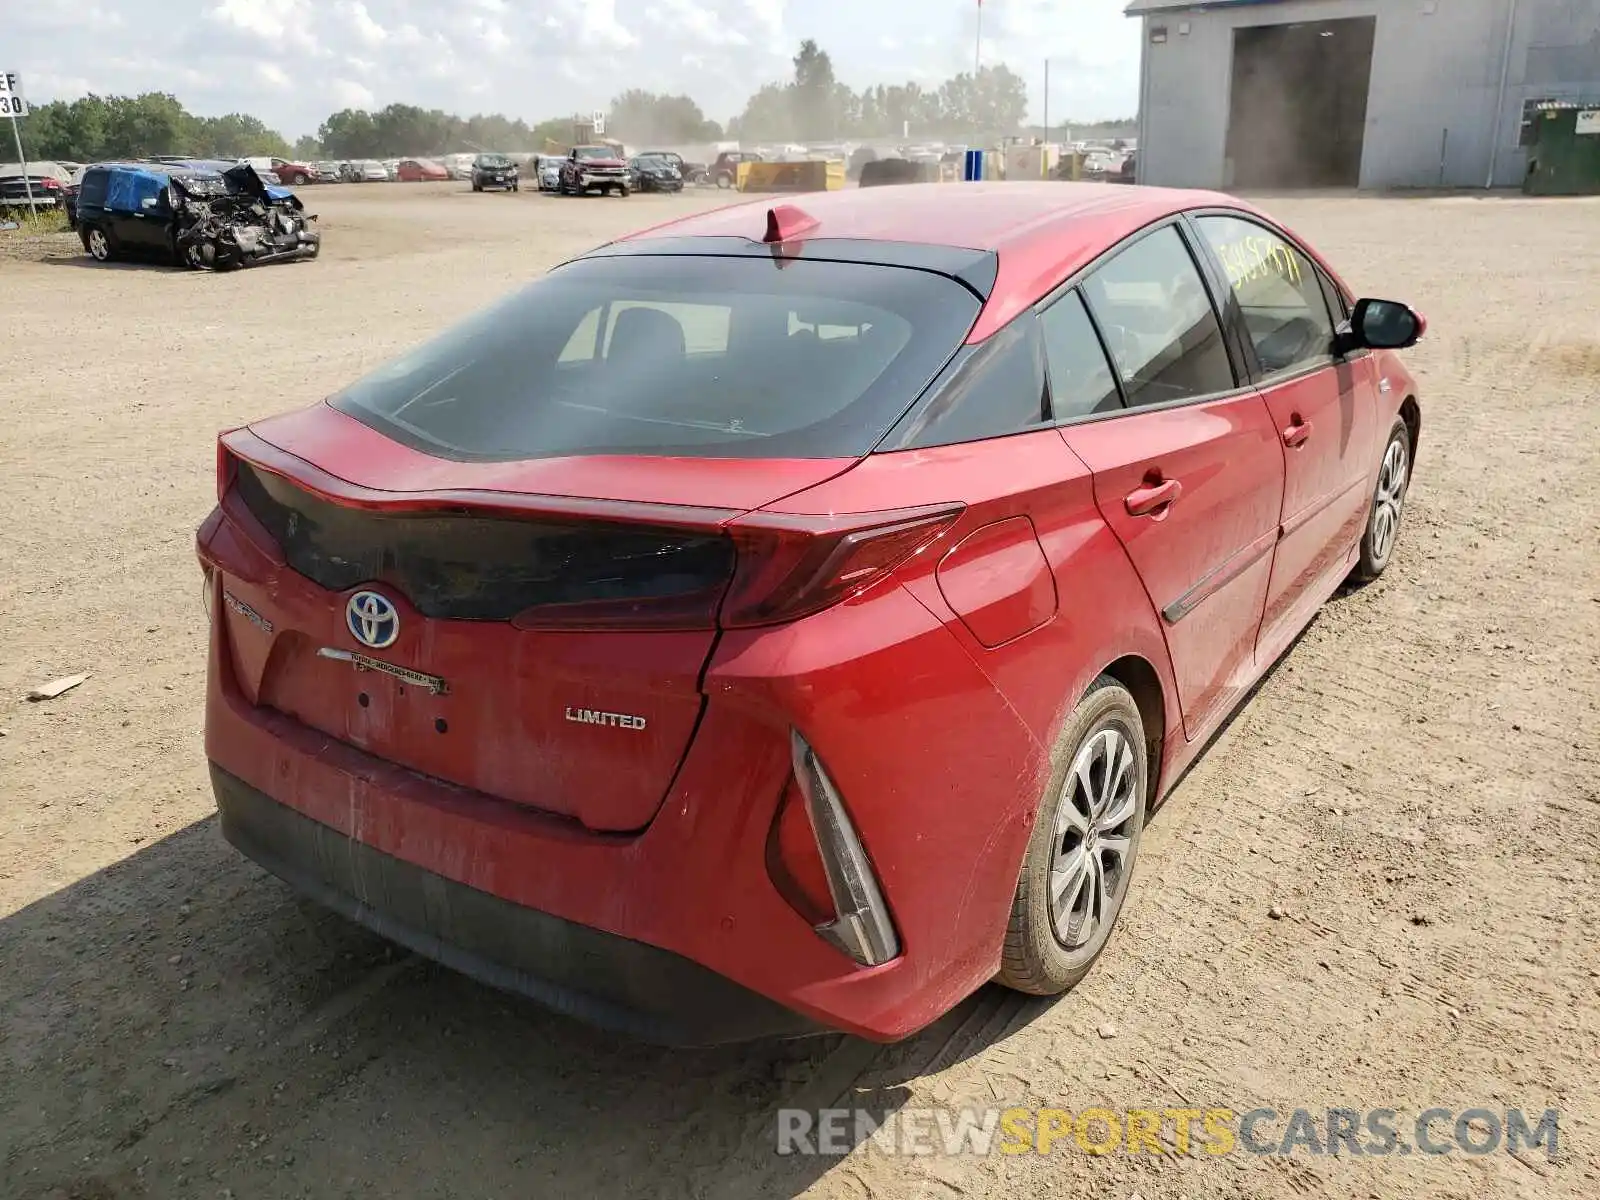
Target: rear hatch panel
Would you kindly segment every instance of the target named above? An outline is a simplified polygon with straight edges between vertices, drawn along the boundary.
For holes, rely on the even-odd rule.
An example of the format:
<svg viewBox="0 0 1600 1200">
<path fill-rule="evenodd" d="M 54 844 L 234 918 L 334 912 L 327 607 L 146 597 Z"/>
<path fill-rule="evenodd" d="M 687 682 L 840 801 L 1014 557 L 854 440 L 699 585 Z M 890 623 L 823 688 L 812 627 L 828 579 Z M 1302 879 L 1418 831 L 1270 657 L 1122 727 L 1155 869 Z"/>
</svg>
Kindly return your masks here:
<svg viewBox="0 0 1600 1200">
<path fill-rule="evenodd" d="M 721 511 L 477 491 L 380 493 L 334 477 L 244 429 L 223 436 L 223 494 L 219 510 L 200 532 L 201 556 L 223 575 L 218 615 L 242 697 L 390 762 L 505 800 L 576 819 L 592 830 L 625 834 L 648 825 L 667 793 L 701 715 L 700 675 L 715 643 L 715 610 L 734 570 L 733 544 L 719 526 L 753 504 Z M 348 615 L 350 599 L 368 590 L 392 603 L 399 631 L 388 646 L 364 645 Z M 678 599 L 648 628 L 568 628 L 573 622 L 640 624 L 632 595 L 641 583 L 651 595 Z M 454 483 L 505 470 L 488 464 L 445 464 L 416 455 L 432 482 L 445 467 Z M 354 427 L 403 455 L 414 453 L 324 407 L 313 421 Z M 439 689 L 352 659 L 353 655 L 441 681 Z M 772 479 L 749 495 L 758 504 L 776 495 Z M 826 475 L 838 465 L 811 462 L 808 475 Z M 385 478 L 409 483 L 406 470 L 390 470 Z"/>
</svg>

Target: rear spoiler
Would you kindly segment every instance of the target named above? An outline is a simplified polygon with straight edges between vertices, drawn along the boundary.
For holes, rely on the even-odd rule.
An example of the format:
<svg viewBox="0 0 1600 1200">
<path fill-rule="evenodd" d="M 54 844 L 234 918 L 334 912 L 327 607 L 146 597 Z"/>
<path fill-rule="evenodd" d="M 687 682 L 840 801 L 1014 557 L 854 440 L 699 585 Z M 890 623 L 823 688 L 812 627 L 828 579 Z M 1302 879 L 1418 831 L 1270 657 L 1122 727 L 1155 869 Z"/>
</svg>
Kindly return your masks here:
<svg viewBox="0 0 1600 1200">
<path fill-rule="evenodd" d="M 987 302 L 998 277 L 998 255 L 991 251 L 919 243 L 835 238 L 805 239 L 790 243 L 786 258 L 911 268 L 942 275 L 964 285 L 982 301 Z M 772 246 L 768 243 L 730 235 L 670 237 L 631 237 L 602 246 L 582 257 L 665 256 L 747 257 L 772 258 Z"/>
</svg>

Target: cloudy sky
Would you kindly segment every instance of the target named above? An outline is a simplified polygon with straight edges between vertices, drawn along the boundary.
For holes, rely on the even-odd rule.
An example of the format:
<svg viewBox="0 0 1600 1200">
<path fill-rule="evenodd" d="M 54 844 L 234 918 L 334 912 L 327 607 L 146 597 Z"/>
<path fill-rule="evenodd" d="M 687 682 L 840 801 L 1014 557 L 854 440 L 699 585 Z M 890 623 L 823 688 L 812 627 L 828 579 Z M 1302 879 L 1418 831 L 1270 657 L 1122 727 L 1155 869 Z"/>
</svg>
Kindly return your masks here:
<svg viewBox="0 0 1600 1200">
<path fill-rule="evenodd" d="M 531 121 L 600 107 L 627 86 L 691 94 L 713 118 L 726 122 L 760 83 L 785 77 L 798 40 L 812 36 L 831 54 L 839 77 L 853 86 L 906 81 L 934 83 L 973 65 L 977 0 L 451 0 L 87 0 L 82 4 L 19 3 L 5 15 L 2 69 L 21 73 L 26 94 L 36 102 L 82 95 L 169 91 L 202 116 L 237 111 L 254 113 L 292 137 L 315 129 L 330 111 L 400 102 L 461 113 L 499 112 Z M 1043 60 L 1051 58 L 1051 118 L 1131 115 L 1136 107 L 1138 66 L 1136 23 L 1120 15 L 1125 0 L 984 0 L 983 55 L 985 63 L 1005 62 L 1028 79 L 1034 120 L 1041 109 Z"/>
</svg>

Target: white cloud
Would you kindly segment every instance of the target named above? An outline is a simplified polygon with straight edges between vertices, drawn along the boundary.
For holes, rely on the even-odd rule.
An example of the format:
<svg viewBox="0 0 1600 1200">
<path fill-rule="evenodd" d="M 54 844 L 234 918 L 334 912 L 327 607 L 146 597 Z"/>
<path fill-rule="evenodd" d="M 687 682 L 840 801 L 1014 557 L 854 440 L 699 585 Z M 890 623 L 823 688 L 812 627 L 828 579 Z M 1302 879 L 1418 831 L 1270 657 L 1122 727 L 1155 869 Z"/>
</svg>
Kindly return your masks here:
<svg viewBox="0 0 1600 1200">
<path fill-rule="evenodd" d="M 374 46 L 386 41 L 389 35 L 387 30 L 373 19 L 365 4 L 358 0 L 342 0 L 333 7 L 358 39 L 365 45 Z"/>
<path fill-rule="evenodd" d="M 784 33 L 786 0 L 744 0 L 743 6 L 760 27 L 769 33 L 776 35 Z M 916 6 L 907 5 L 901 15 L 907 16 L 916 11 Z"/>
<path fill-rule="evenodd" d="M 334 112 L 349 108 L 360 109 L 371 109 L 376 101 L 372 91 L 360 83 L 350 80 L 340 79 L 333 82 L 330 91 L 330 98 Z"/>
<path fill-rule="evenodd" d="M 639 44 L 637 36 L 621 24 L 616 15 L 616 0 L 564 0 L 565 8 L 577 10 L 580 45 L 625 48 Z"/>
<path fill-rule="evenodd" d="M 314 49 L 315 45 L 307 27 L 311 14 L 310 5 L 304 0 L 220 0 L 204 14 L 211 21 L 224 28 L 274 46 Z"/>
<path fill-rule="evenodd" d="M 513 42 L 500 21 L 494 18 L 476 17 L 469 18 L 469 24 L 480 47 L 489 54 L 498 56 L 506 53 L 512 49 Z M 471 86 L 473 94 L 480 95 L 493 89 L 487 79 L 480 79 Z"/>
<path fill-rule="evenodd" d="M 629 86 L 690 95 L 714 118 L 726 122 L 762 83 L 787 78 L 800 39 L 813 37 L 832 56 L 838 78 L 854 87 L 916 79 L 927 85 L 972 68 L 976 11 L 974 0 L 547 0 L 461 0 L 450 6 L 423 0 L 116 0 L 91 0 L 89 9 L 22 2 L 6 15 L 7 68 L 20 70 L 34 102 L 80 95 L 172 91 L 197 114 L 250 111 L 293 138 L 341 108 L 406 103 L 464 113 L 500 111 L 530 121 L 603 107 Z M 1057 119 L 1132 113 L 1137 98 L 1138 26 L 1120 15 L 1125 0 L 985 0 L 983 60 L 1006 63 L 1026 79 L 1035 114 L 1041 105 L 1043 58 L 1052 57 L 1050 112 Z"/>
<path fill-rule="evenodd" d="M 669 31 L 674 35 L 685 37 L 693 43 L 714 47 L 748 45 L 749 39 L 745 34 L 728 24 L 719 13 L 692 0 L 659 0 L 658 4 L 646 9 L 645 16 L 655 25 Z"/>
</svg>

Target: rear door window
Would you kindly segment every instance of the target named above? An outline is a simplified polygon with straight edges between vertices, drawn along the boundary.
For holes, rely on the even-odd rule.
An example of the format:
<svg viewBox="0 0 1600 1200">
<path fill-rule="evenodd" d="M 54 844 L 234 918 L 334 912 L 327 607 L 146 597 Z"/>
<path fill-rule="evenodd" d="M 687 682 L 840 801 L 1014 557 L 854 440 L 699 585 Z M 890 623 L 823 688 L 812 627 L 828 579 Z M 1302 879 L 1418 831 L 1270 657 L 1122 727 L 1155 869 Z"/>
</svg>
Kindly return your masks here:
<svg viewBox="0 0 1600 1200">
<path fill-rule="evenodd" d="M 99 206 L 105 203 L 108 187 L 108 172 L 104 170 L 91 170 L 85 173 L 81 183 L 78 200 L 80 206 L 90 205 Z"/>
<path fill-rule="evenodd" d="M 1196 263 L 1176 228 L 1167 226 L 1139 238 L 1090 275 L 1082 288 L 1116 365 L 1129 407 L 1168 403 L 1231 391 L 1236 384 L 1222 331 Z"/>
<path fill-rule="evenodd" d="M 560 267 L 506 300 L 346 389 L 332 405 L 400 441 L 443 457 L 496 460 L 582 454 L 640 454 L 727 457 L 853 457 L 870 451 L 957 350 L 981 307 L 977 297 L 956 281 L 925 271 L 888 266 L 788 259 L 636 255 L 584 259 Z"/>
<path fill-rule="evenodd" d="M 1049 371 L 1052 414 L 1057 421 L 1121 409 L 1123 403 L 1103 347 L 1077 291 L 1073 291 L 1055 302 L 1040 315 Z"/>
</svg>

